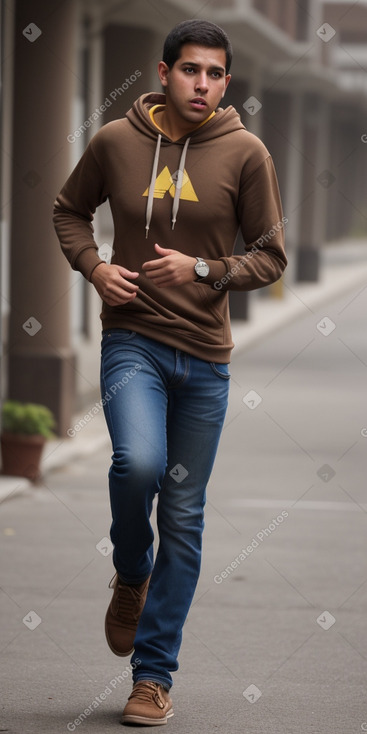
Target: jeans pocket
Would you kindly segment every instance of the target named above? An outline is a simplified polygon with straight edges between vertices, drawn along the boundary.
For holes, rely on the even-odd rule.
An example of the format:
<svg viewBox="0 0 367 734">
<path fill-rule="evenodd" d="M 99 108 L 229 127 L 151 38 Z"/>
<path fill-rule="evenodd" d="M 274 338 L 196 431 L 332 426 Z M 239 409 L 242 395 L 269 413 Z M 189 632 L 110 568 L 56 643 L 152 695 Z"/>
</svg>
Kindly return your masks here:
<svg viewBox="0 0 367 734">
<path fill-rule="evenodd" d="M 102 340 L 107 342 L 113 339 L 116 341 L 121 341 L 125 342 L 135 337 L 137 332 L 126 329 L 120 328 L 113 328 L 107 329 L 102 331 Z"/>
<path fill-rule="evenodd" d="M 227 364 L 218 363 L 210 362 L 210 366 L 214 373 L 214 374 L 223 379 L 228 380 L 229 380 L 231 376 L 229 372 L 229 365 Z"/>
</svg>

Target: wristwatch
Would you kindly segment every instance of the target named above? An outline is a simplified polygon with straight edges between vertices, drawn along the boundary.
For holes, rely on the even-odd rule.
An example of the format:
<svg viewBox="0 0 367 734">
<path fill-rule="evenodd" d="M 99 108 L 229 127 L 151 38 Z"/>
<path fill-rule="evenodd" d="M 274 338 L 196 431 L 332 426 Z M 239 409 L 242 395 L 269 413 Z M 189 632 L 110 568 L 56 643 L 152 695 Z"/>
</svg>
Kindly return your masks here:
<svg viewBox="0 0 367 734">
<path fill-rule="evenodd" d="M 198 277 L 196 278 L 195 282 L 197 282 L 208 276 L 209 272 L 209 267 L 207 263 L 201 258 L 196 256 L 197 262 L 194 267 L 195 272 Z"/>
</svg>

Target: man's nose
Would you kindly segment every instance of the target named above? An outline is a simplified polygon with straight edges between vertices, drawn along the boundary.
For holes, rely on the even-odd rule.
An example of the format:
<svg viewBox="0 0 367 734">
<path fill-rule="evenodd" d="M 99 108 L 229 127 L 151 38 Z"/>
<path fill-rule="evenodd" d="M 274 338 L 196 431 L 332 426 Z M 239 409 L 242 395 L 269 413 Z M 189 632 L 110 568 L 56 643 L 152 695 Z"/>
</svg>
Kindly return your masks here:
<svg viewBox="0 0 367 734">
<path fill-rule="evenodd" d="M 201 75 L 197 78 L 196 85 L 196 89 L 203 91 L 207 91 L 208 89 L 208 83 L 207 76 L 205 72 L 204 72 L 200 74 Z"/>
</svg>

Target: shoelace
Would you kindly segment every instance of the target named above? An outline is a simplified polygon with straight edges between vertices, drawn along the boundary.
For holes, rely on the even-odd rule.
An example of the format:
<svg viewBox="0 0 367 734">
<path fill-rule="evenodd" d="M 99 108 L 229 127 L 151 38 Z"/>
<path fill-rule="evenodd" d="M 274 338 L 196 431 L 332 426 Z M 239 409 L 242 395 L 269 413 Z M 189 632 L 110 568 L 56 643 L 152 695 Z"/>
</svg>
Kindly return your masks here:
<svg viewBox="0 0 367 734">
<path fill-rule="evenodd" d="M 131 622 L 132 627 L 138 623 L 141 611 L 139 602 L 141 602 L 141 595 L 137 589 L 126 584 L 121 584 L 118 578 L 114 601 L 116 604 L 116 614 L 124 617 L 124 623 L 127 627 L 126 620 Z M 109 586 L 110 588 L 114 588 L 114 584 L 117 574 L 111 580 Z"/>
<path fill-rule="evenodd" d="M 129 698 L 135 698 L 143 702 L 149 702 L 149 703 L 153 700 L 159 708 L 164 709 L 165 703 L 161 698 L 159 694 L 159 689 L 158 684 L 147 682 L 135 683 L 135 685 Z"/>
</svg>

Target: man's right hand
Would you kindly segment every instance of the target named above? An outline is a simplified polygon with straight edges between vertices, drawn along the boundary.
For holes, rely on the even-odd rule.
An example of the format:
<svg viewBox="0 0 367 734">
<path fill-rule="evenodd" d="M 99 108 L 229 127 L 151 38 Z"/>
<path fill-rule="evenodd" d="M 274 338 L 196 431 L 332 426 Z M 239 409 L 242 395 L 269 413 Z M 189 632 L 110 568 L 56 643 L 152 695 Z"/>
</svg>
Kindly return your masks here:
<svg viewBox="0 0 367 734">
<path fill-rule="evenodd" d="M 131 301 L 136 297 L 139 286 L 129 281 L 138 277 L 140 273 L 131 271 L 119 265 L 113 264 L 101 263 L 92 271 L 91 282 L 104 302 L 111 306 L 116 306 L 123 305 Z"/>
</svg>

